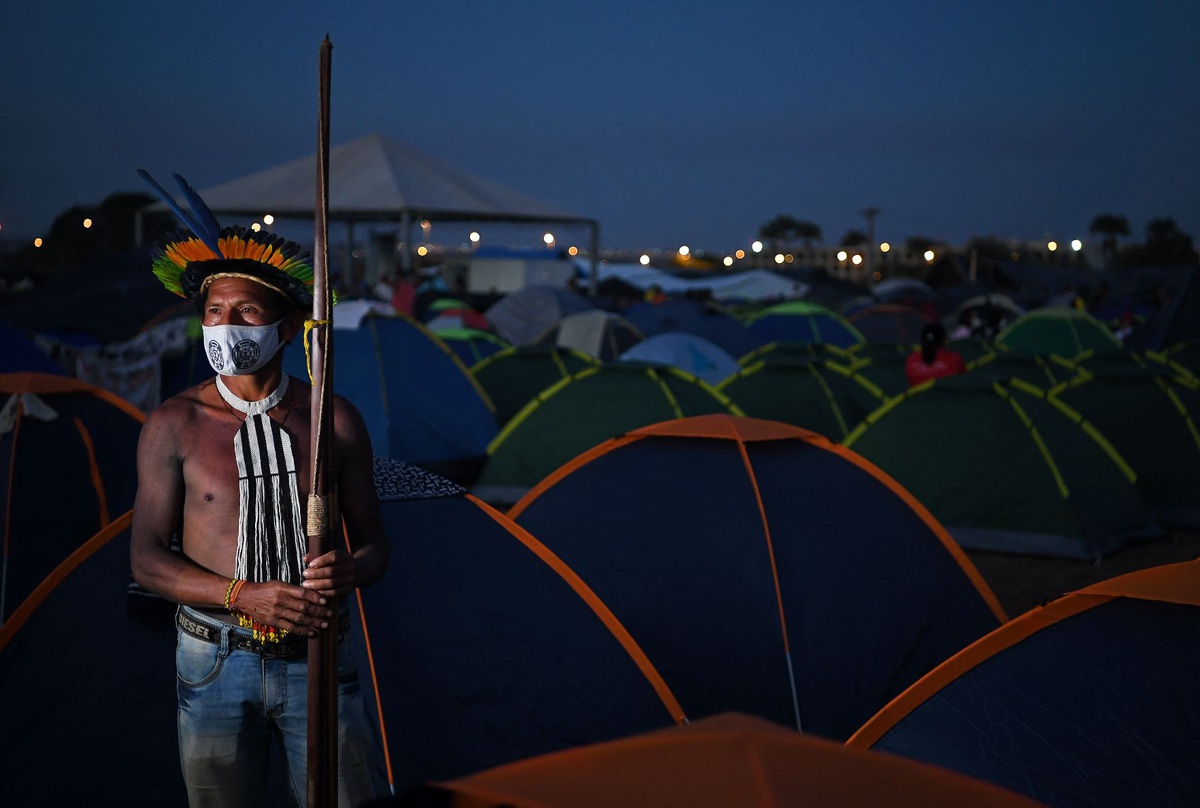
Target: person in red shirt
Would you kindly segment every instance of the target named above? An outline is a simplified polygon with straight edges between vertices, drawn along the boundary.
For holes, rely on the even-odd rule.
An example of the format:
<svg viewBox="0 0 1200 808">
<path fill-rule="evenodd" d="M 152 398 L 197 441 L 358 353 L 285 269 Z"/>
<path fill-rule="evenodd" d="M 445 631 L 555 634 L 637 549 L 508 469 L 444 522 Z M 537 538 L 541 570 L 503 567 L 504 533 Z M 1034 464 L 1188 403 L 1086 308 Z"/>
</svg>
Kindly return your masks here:
<svg viewBox="0 0 1200 808">
<path fill-rule="evenodd" d="M 906 376 L 910 387 L 932 379 L 964 373 L 967 369 L 962 355 L 945 347 L 946 328 L 940 322 L 931 322 L 923 326 L 921 333 L 921 348 L 907 356 L 905 364 Z"/>
</svg>

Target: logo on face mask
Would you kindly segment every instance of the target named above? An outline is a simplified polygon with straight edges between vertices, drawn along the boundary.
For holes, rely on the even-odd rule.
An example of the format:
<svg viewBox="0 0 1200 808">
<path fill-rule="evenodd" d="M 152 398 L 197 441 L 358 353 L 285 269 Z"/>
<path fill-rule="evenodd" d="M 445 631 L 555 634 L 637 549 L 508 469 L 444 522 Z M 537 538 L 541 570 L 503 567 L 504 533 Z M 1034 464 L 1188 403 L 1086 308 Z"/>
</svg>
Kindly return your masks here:
<svg viewBox="0 0 1200 808">
<path fill-rule="evenodd" d="M 208 352 L 210 364 L 217 372 L 223 370 L 225 365 L 222 348 L 221 344 L 215 340 L 210 340 L 208 344 Z"/>
<path fill-rule="evenodd" d="M 257 342 L 249 339 L 244 339 L 233 345 L 233 364 L 239 369 L 244 370 L 253 366 L 258 362 L 260 355 L 260 347 Z"/>
</svg>

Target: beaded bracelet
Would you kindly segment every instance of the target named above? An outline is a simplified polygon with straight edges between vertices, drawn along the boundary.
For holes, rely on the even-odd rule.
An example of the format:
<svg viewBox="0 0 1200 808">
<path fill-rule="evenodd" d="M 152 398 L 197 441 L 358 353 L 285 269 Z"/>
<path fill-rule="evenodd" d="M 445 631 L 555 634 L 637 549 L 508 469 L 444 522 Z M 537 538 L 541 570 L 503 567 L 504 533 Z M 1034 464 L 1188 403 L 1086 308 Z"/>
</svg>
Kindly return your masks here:
<svg viewBox="0 0 1200 808">
<path fill-rule="evenodd" d="M 237 583 L 238 579 L 232 578 L 228 584 L 224 600 L 224 607 L 227 611 L 231 608 L 233 596 L 233 591 Z"/>
</svg>

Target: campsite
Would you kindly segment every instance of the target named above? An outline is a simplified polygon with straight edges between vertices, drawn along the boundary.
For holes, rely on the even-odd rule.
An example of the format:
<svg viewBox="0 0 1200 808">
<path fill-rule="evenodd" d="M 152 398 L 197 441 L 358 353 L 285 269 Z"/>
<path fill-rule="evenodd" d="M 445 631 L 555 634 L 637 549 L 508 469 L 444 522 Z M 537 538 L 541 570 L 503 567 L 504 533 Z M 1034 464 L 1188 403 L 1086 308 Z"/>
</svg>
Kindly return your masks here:
<svg viewBox="0 0 1200 808">
<path fill-rule="evenodd" d="M 997 264 L 984 281 L 964 265 L 889 267 L 886 280 L 813 265 L 690 267 L 547 249 L 507 251 L 447 248 L 414 264 L 415 293 L 401 301 L 398 268 L 381 271 L 369 252 L 342 267 L 333 314 L 333 389 L 359 409 L 374 452 L 375 485 L 394 550 L 384 579 L 353 599 L 352 636 L 396 799 L 486 793 L 522 798 L 599 777 L 609 800 L 633 799 L 653 778 L 613 779 L 606 766 L 658 769 L 653 754 L 722 762 L 729 783 L 748 777 L 729 750 L 752 754 L 782 789 L 832 789 L 830 800 L 877 797 L 853 772 L 894 779 L 908 796 L 930 787 L 950 805 L 1093 805 L 1186 804 L 1200 789 L 1196 695 L 1200 530 L 1200 282 L 1196 268 L 1108 271 Z M 4 804 L 185 805 L 173 723 L 173 605 L 134 584 L 128 566 L 135 455 L 141 422 L 162 401 L 212 377 L 196 314 L 156 283 L 146 248 L 42 277 L 32 290 L 0 295 L 5 500 L 4 587 L 0 595 L 0 799 Z M 949 334 L 966 372 L 910 385 L 908 367 L 933 323 Z M 202 192 L 232 216 L 262 179 L 308 174 L 303 160 Z M 1106 306 L 1140 313 L 1132 334 L 1071 298 L 1081 283 L 1111 287 Z M 493 187 L 488 216 L 564 218 L 565 214 Z M 375 136 L 347 147 L 355 165 L 418 160 L 396 144 Z M 283 370 L 302 380 L 311 372 L 305 343 L 285 348 Z M 65 635 L 84 659 L 120 658 L 124 665 L 59 665 Z M 467 202 L 436 197 L 454 183 L 432 183 L 424 207 L 444 211 Z M 95 311 L 100 289 L 122 288 L 120 305 Z M 420 185 L 439 165 L 389 173 Z M 1167 279 L 1171 304 L 1154 309 L 1145 299 Z M 1122 704 L 1106 687 L 1157 695 Z M 380 199 L 335 198 L 339 206 L 382 206 Z M 54 773 L 62 755 L 78 762 L 70 778 Z M 982 312 L 995 328 L 969 333 Z"/>
</svg>

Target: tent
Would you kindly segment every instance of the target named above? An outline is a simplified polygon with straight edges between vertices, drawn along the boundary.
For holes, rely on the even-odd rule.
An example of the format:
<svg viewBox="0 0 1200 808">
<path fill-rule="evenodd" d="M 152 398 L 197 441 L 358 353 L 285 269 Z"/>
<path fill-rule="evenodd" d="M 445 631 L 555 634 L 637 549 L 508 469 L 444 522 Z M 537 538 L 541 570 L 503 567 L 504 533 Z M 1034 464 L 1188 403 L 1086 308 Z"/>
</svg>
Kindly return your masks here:
<svg viewBox="0 0 1200 808">
<path fill-rule="evenodd" d="M 1040 389 L 1018 380 L 1001 383 L 967 373 L 918 385 L 872 412 L 843 442 L 885 470 L 920 500 L 965 548 L 1095 559 L 1131 541 L 1163 535 L 1133 483 L 1135 476 L 1123 458 L 1095 428 L 1081 423 Z"/>
<path fill-rule="evenodd" d="M 880 303 L 875 305 L 864 307 L 846 317 L 847 321 L 857 329 L 868 343 L 899 343 L 909 345 L 919 344 L 921 328 L 932 319 L 920 310 L 908 305 L 896 303 Z"/>
<path fill-rule="evenodd" d="M 656 731 L 525 760 L 441 784 L 407 795 L 393 804 L 400 806 L 430 806 L 439 795 L 446 805 L 469 805 L 479 808 L 537 805 L 541 808 L 615 808 L 619 806 L 686 806 L 690 808 L 771 808 L 782 805 L 880 805 L 915 808 L 976 806 L 994 808 L 1033 808 L 1034 803 L 1008 791 L 955 774 L 894 757 L 854 750 L 743 714 L 727 713 L 680 727 Z"/>
<path fill-rule="evenodd" d="M 660 303 L 640 303 L 623 310 L 622 314 L 647 338 L 663 333 L 684 332 L 706 339 L 737 358 L 761 346 L 761 340 L 748 331 L 740 321 L 720 308 L 702 301 L 689 299 L 669 299 Z"/>
<path fill-rule="evenodd" d="M 1068 306 L 1049 306 L 1029 311 L 1019 317 L 997 334 L 994 342 L 1011 350 L 1043 354 L 1055 353 L 1070 360 L 1085 351 L 1116 351 L 1120 349 L 1120 343 L 1104 325 L 1087 313 Z"/>
<path fill-rule="evenodd" d="M 461 360 L 468 370 L 486 358 L 510 347 L 508 343 L 490 332 L 471 328 L 450 328 L 435 332 L 437 337 L 443 341 Z"/>
<path fill-rule="evenodd" d="M 745 325 L 762 343 L 777 342 L 804 342 L 827 343 L 843 348 L 865 341 L 863 335 L 837 313 L 819 304 L 801 300 L 795 300 L 776 304 L 755 313 L 745 320 Z"/>
<path fill-rule="evenodd" d="M 600 365 L 598 361 L 583 353 L 569 349 L 536 345 L 509 347 L 486 358 L 471 368 L 471 373 L 495 405 L 497 422 L 502 426 L 506 424 L 539 393 L 577 372 Z"/>
<path fill-rule="evenodd" d="M 977 378 L 987 378 L 1002 382 L 1017 378 L 1042 388 L 1049 388 L 1061 382 L 1074 377 L 1080 373 L 1080 367 L 1077 363 L 1064 358 L 1056 354 L 1035 354 L 1015 352 L 1000 348 L 981 355 L 968 363 L 969 371 Z"/>
<path fill-rule="evenodd" d="M 658 367 L 630 362 L 619 362 L 583 370 L 538 393 L 522 410 L 512 417 L 488 447 L 488 459 L 474 490 L 489 501 L 515 502 L 521 494 L 567 460 L 601 442 L 629 430 L 668 419 L 713 413 L 742 413 L 727 397 L 697 378 L 672 367 Z"/>
<path fill-rule="evenodd" d="M 416 243 L 412 229 L 419 220 L 537 222 L 581 223 L 591 229 L 591 256 L 598 256 L 597 223 L 486 179 L 481 178 L 417 150 L 392 137 L 375 132 L 329 149 L 329 221 L 361 222 L 366 221 L 398 222 L 402 226 L 401 240 L 410 246 Z M 257 219 L 269 212 L 277 218 L 313 219 L 317 162 L 316 153 L 200 190 L 199 194 L 214 213 Z M 160 201 L 139 212 L 167 209 Z"/>
<path fill-rule="evenodd" d="M 136 487 L 136 447 L 145 414 L 112 393 L 68 376 L 34 373 L 0 374 L 0 390 L 5 402 L 0 412 L 0 478 L 3 482 L 3 558 L 0 567 L 0 624 L 67 555 L 132 505 Z"/>
<path fill-rule="evenodd" d="M 385 579 L 360 593 L 396 789 L 410 788 L 428 780 L 460 776 L 490 766 L 583 743 L 606 740 L 683 721 L 686 717 L 635 639 L 579 576 L 529 533 L 477 498 L 418 469 L 376 460 L 376 478 L 386 527 L 394 543 Z"/>
<path fill-rule="evenodd" d="M 804 428 L 839 442 L 868 414 L 885 402 L 886 396 L 880 388 L 849 366 L 831 359 L 791 356 L 774 352 L 747 366 L 718 385 L 718 389 L 730 398 L 748 416 L 781 422 Z"/>
<path fill-rule="evenodd" d="M 393 554 L 385 580 L 351 600 L 352 640 L 362 682 L 386 740 L 391 780 L 400 791 L 436 778 L 455 777 L 522 757 L 672 725 L 686 718 L 633 639 L 581 579 L 524 531 L 450 482 L 413 467 L 376 458 L 376 478 Z M 0 629 L 0 741 L 7 751 L 0 772 L 0 802 L 5 805 L 186 806 L 176 741 L 173 605 L 154 596 L 129 594 L 129 511 L 74 552 Z M 121 663 L 88 665 L 62 664 L 64 637 L 81 658 Z"/>
<path fill-rule="evenodd" d="M 41 347 L 31 334 L 3 320 L 0 320 L 0 373 L 17 373 L 28 372 L 59 375 L 66 375 L 62 367 L 50 357 L 49 353 Z"/>
<path fill-rule="evenodd" d="M 623 361 L 631 361 L 673 366 L 702 380 L 707 383 L 716 386 L 741 368 L 737 360 L 715 344 L 703 338 L 687 332 L 663 332 L 643 340 L 627 350 L 619 358 Z"/>
<path fill-rule="evenodd" d="M 938 663 L 1000 624 L 1004 613 L 970 562 L 926 510 L 894 482 L 858 456 L 811 432 L 773 422 L 721 414 L 664 422 L 628 432 L 579 455 L 540 482 L 508 514 L 581 575 L 636 638 L 692 719 L 734 709 L 832 738 L 845 739 L 881 706 Z"/>
<path fill-rule="evenodd" d="M 614 361 L 627 350 L 642 340 L 642 334 L 629 321 L 617 314 L 597 309 L 566 315 L 537 340 L 541 344 L 551 344 L 557 347 L 577 350 L 603 362 Z"/>
<path fill-rule="evenodd" d="M 1057 401 L 1100 431 L 1128 463 L 1136 476 L 1136 487 L 1164 525 L 1191 531 L 1200 530 L 1200 393 L 1196 387 L 1173 379 L 1169 369 L 1127 361 L 1090 366 L 1081 374 L 1051 388 L 1049 392 Z"/>
<path fill-rule="evenodd" d="M 1150 805 L 1193 805 L 1200 790 L 1200 765 L 1194 751 L 1200 747 L 1200 705 L 1195 684 L 1200 668 L 1200 562 L 1193 561 L 1141 570 L 1089 586 L 1022 615 L 946 661 L 868 721 L 848 742 L 849 747 L 878 750 L 922 761 L 1002 786 L 1056 808 L 1104 806 L 1135 808 Z"/>
<path fill-rule="evenodd" d="M 546 286 L 531 285 L 509 293 L 485 310 L 484 315 L 497 335 L 514 345 L 526 345 L 535 343 L 566 316 L 594 308 L 586 299 L 570 290 Z"/>
<path fill-rule="evenodd" d="M 356 330 L 337 330 L 334 340 L 334 390 L 355 404 L 365 420 L 375 453 L 423 466 L 458 481 L 468 481 L 475 475 L 498 428 L 490 401 L 452 349 L 411 317 L 368 314 Z M 292 349 L 285 354 L 284 370 L 299 378 L 309 378 L 304 351 Z"/>
</svg>

